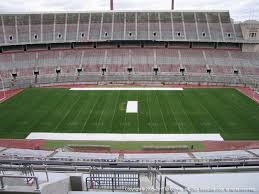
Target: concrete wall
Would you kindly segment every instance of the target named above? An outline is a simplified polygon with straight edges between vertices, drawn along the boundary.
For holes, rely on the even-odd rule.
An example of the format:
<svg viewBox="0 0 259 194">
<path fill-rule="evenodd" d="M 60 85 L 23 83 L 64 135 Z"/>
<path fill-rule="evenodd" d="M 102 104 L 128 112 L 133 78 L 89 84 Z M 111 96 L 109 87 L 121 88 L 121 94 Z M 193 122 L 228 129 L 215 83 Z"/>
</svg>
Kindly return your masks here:
<svg viewBox="0 0 259 194">
<path fill-rule="evenodd" d="M 71 190 L 74 191 L 81 191 L 83 190 L 82 185 L 82 177 L 80 176 L 72 176 L 70 177 L 71 185 Z"/>
<path fill-rule="evenodd" d="M 243 44 L 242 47 L 242 51 L 245 52 L 258 52 L 259 54 L 259 44 Z M 259 34 L 258 35 L 259 37 Z"/>
<path fill-rule="evenodd" d="M 244 39 L 247 40 L 254 40 L 259 41 L 259 22 L 255 21 L 251 22 L 253 21 L 248 21 L 250 22 L 245 22 L 240 24 L 240 25 Z M 257 36 L 256 37 L 251 39 L 249 36 L 249 35 L 252 31 L 253 32 L 257 34 Z"/>
<path fill-rule="evenodd" d="M 52 182 L 42 186 L 41 190 L 41 194 L 67 194 L 70 190 L 71 192 L 70 179 L 71 178 L 67 177 L 61 180 L 56 182 Z"/>
</svg>

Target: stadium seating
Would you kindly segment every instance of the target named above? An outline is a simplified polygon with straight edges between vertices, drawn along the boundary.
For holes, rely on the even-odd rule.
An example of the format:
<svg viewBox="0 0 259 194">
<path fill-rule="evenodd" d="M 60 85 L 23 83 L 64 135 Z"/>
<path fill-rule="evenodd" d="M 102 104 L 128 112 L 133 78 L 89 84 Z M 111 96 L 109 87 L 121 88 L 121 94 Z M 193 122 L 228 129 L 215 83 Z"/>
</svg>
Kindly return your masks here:
<svg viewBox="0 0 259 194">
<path fill-rule="evenodd" d="M 114 153 L 92 153 L 78 152 L 64 151 L 60 149 L 54 151 L 36 150 L 26 149 L 10 148 L 0 147 L 0 157 L 9 158 L 21 158 L 50 160 L 73 161 L 97 161 L 110 162 L 114 161 L 135 162 L 178 162 L 204 160 L 238 160 L 255 159 L 259 157 L 259 149 L 242 150 L 220 151 L 202 152 L 180 153 L 126 153 L 122 154 Z"/>
<path fill-rule="evenodd" d="M 259 149 L 249 149 L 251 150 L 247 150 L 253 153 L 258 156 L 259 156 Z"/>
<path fill-rule="evenodd" d="M 241 150 L 235 150 L 233 151 L 227 151 L 209 152 L 194 152 L 193 155 L 198 159 L 239 159 L 244 158 L 242 159 L 251 158 L 254 156 L 249 153 L 245 151 Z"/>
<path fill-rule="evenodd" d="M 1 152 L 0 151 L 0 156 L 23 157 L 40 158 L 47 157 L 54 152 L 52 151 L 38 150 L 22 149 L 14 148 L 10 148 L 5 150 Z"/>
<path fill-rule="evenodd" d="M 192 158 L 187 154 L 185 153 L 158 153 L 156 154 L 124 154 L 124 160 L 129 161 L 170 161 L 183 160 L 187 160 Z"/>
<path fill-rule="evenodd" d="M 0 45 L 23 44 L 38 43 L 43 42 L 47 43 L 54 42 L 58 43 L 69 42 L 80 42 L 105 40 L 184 40 L 195 41 L 199 40 L 214 41 L 238 41 L 243 40 L 239 24 L 234 24 L 231 22 L 229 12 L 153 12 L 138 11 L 134 12 L 116 12 L 112 13 L 106 12 L 72 13 L 56 13 L 34 14 L 15 14 L 17 15 L 2 14 L 3 22 L 0 28 L 4 28 L 5 33 L 0 36 Z"/>
<path fill-rule="evenodd" d="M 48 84 L 54 83 L 71 82 L 97 82 L 103 78 L 97 76 L 104 76 L 103 80 L 116 81 L 158 81 L 175 82 L 179 83 L 184 82 L 196 82 L 232 84 L 255 83 L 259 78 L 258 54 L 254 53 L 243 53 L 239 51 L 208 50 L 198 49 L 152 49 L 147 48 L 139 49 L 124 48 L 120 49 L 84 49 L 62 50 L 24 52 L 12 53 L 4 53 L 0 54 L 0 74 L 10 88 L 11 80 L 15 78 L 14 87 L 22 86 L 23 83 L 30 84 L 35 83 L 35 71 L 37 74 L 37 84 L 41 83 Z M 85 75 L 94 75 L 91 77 L 85 77 Z M 238 78 L 235 71 L 238 71 Z M 12 77 L 15 73 L 16 77 Z M 119 73 L 120 77 L 116 77 Z"/>
<path fill-rule="evenodd" d="M 52 159 L 56 159 L 73 160 L 108 160 L 112 161 L 113 160 L 117 160 L 119 155 L 120 154 L 103 153 L 90 153 L 72 152 L 64 152 L 60 151 L 56 153 L 52 156 Z"/>
<path fill-rule="evenodd" d="M 228 11 L 199 11 L 195 12 L 187 11 L 155 11 L 135 11 L 127 12 L 115 11 L 112 12 L 51 13 L 37 14 L 1 14 L 0 31 L 0 46 L 4 46 L 0 54 L 0 74 L 6 87 L 12 88 L 32 86 L 36 84 L 52 84 L 68 82 L 99 82 L 103 81 L 116 82 L 140 82 L 144 81 L 153 82 L 197 83 L 228 84 L 249 84 L 259 82 L 259 55 L 255 53 L 249 53 L 241 52 L 240 44 L 245 41 L 241 28 L 241 24 L 233 23 Z M 236 44 L 235 48 L 230 46 Z"/>
</svg>

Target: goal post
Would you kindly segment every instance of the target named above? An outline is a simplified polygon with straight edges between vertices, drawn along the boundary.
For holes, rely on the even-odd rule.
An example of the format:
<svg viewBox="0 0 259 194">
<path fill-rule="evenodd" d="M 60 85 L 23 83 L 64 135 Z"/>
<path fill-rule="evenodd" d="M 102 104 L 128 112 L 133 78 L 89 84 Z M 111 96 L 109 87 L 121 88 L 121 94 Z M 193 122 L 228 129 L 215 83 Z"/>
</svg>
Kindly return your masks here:
<svg viewBox="0 0 259 194">
<path fill-rule="evenodd" d="M 4 81 L 1 75 L 0 76 L 0 102 L 2 102 L 5 98 L 6 100 L 6 93 L 4 83 Z"/>
</svg>

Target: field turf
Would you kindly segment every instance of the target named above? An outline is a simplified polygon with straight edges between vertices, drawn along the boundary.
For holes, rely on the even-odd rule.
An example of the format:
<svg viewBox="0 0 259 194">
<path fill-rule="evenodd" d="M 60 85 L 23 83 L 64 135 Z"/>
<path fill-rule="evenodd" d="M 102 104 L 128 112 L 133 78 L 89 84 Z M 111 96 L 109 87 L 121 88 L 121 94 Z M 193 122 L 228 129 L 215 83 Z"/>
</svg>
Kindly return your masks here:
<svg viewBox="0 0 259 194">
<path fill-rule="evenodd" d="M 183 91 L 69 91 L 68 89 L 38 88 L 31 89 L 27 89 L 8 100 L 0 104 L 0 138 L 24 138 L 31 132 L 54 132 L 107 133 L 214 133 L 220 133 L 225 140 L 259 140 L 259 105 L 235 89 L 186 89 Z M 127 101 L 139 101 L 139 113 L 129 114 L 125 112 Z"/>
<path fill-rule="evenodd" d="M 146 142 L 133 141 L 135 142 L 129 141 L 125 141 L 121 142 L 115 141 L 53 141 L 49 140 L 42 146 L 46 149 L 54 149 L 63 147 L 67 145 L 80 145 L 84 146 L 89 145 L 105 145 L 109 146 L 113 150 L 143 150 L 144 146 L 188 146 L 190 150 L 191 148 L 192 146 L 194 150 L 200 150 L 204 149 L 203 145 L 199 142 L 173 142 L 175 141 L 167 142 Z"/>
</svg>

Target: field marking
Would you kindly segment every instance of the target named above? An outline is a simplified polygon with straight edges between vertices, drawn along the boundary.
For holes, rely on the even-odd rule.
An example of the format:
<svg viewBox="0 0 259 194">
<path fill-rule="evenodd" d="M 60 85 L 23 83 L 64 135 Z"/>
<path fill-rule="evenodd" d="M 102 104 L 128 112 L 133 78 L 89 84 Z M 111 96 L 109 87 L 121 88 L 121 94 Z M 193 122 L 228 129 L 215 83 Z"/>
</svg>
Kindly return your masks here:
<svg viewBox="0 0 259 194">
<path fill-rule="evenodd" d="M 165 134 L 123 134 L 119 133 L 115 134 L 107 133 L 37 133 L 34 132 L 29 134 L 26 138 L 27 139 L 33 139 L 54 140 L 64 140 L 71 141 L 75 140 L 88 141 L 162 141 L 216 141 L 224 141 L 220 134 Z"/>
<path fill-rule="evenodd" d="M 78 112 L 75 117 L 75 118 L 79 119 L 78 118 L 82 112 L 84 108 L 84 106 L 89 104 L 90 100 L 88 99 L 90 98 L 89 95 L 88 95 L 86 100 L 82 102 L 81 106 Z M 82 130 L 81 131 L 82 133 Z"/>
<path fill-rule="evenodd" d="M 147 96 L 147 105 L 149 114 L 150 122 L 149 123 L 153 122 L 152 121 L 150 110 L 149 101 L 149 95 L 145 95 Z M 154 129 L 153 126 L 154 125 L 151 125 L 152 133 L 154 132 L 153 129 Z"/>
<path fill-rule="evenodd" d="M 166 127 L 164 116 L 162 111 L 161 110 L 161 106 L 159 100 L 157 96 L 157 93 L 155 93 L 156 98 L 159 106 L 160 114 L 162 115 L 163 123 L 167 134 L 168 131 L 167 126 Z"/>
<path fill-rule="evenodd" d="M 100 122 L 104 111 L 106 106 L 104 105 L 102 108 L 102 114 L 101 112 L 100 116 L 98 120 L 98 123 L 96 128 L 98 131 L 99 126 L 101 122 Z M 105 97 L 104 101 L 106 99 Z M 105 104 L 107 104 L 106 102 Z"/>
<path fill-rule="evenodd" d="M 168 101 L 168 98 L 166 98 L 166 101 L 169 107 L 170 111 L 171 112 L 178 127 L 181 133 L 183 133 L 183 131 L 180 126 L 176 118 L 174 110 L 172 108 L 170 101 Z M 167 97 L 169 96 L 170 95 L 166 94 Z"/>
<path fill-rule="evenodd" d="M 197 131 L 193 124 L 192 120 L 191 120 L 189 115 L 187 114 L 183 105 L 183 102 L 181 98 L 180 99 L 180 103 L 184 113 L 185 114 L 187 119 L 190 121 L 192 128 L 192 130 L 197 132 Z M 176 97 L 179 99 L 179 96 Z M 182 95 L 184 96 L 184 92 Z"/>
<path fill-rule="evenodd" d="M 138 113 L 138 101 L 128 101 L 127 104 L 126 109 L 126 113 Z"/>
<path fill-rule="evenodd" d="M 124 122 L 122 130 L 124 133 L 125 129 L 125 128 L 127 124 L 127 116 L 124 110 L 123 115 L 124 113 Z M 128 91 L 126 94 L 126 101 L 128 98 Z"/>
<path fill-rule="evenodd" d="M 88 113 L 88 118 L 86 119 L 82 128 L 81 131 L 85 129 L 86 125 L 90 118 L 95 106 L 96 106 L 97 102 L 98 104 L 99 99 L 101 96 L 102 95 L 97 95 L 99 96 L 97 99 L 96 97 L 96 101 L 93 106 L 89 114 Z"/>
<path fill-rule="evenodd" d="M 115 114 L 117 109 L 116 110 L 120 96 L 120 91 L 117 97 L 115 102 L 115 106 L 112 118 L 111 127 L 112 131 L 113 129 L 113 123 Z"/>
<path fill-rule="evenodd" d="M 185 89 L 181 88 L 169 88 L 159 87 L 161 88 L 157 87 L 136 87 L 130 88 L 116 87 L 110 88 L 106 87 L 108 88 L 102 87 L 104 88 L 100 87 L 90 88 L 91 87 L 87 87 L 85 88 L 71 88 L 68 90 L 75 91 L 137 91 L 141 90 L 142 91 L 182 91 Z"/>
<path fill-rule="evenodd" d="M 138 134 L 140 130 L 139 123 L 139 115 L 141 114 L 137 114 L 137 118 L 138 126 Z M 137 99 L 139 103 L 139 92 L 137 92 L 138 96 L 137 94 Z M 139 113 L 140 113 L 140 112 L 139 111 Z"/>
<path fill-rule="evenodd" d="M 222 127 L 217 121 L 214 117 L 207 109 L 200 101 L 198 101 L 198 105 L 199 103 L 200 105 L 208 114 L 212 119 L 212 120 L 216 121 L 214 122 L 218 125 L 220 132 L 221 130 L 224 134 L 224 129 L 223 131 Z"/>
<path fill-rule="evenodd" d="M 63 122 L 65 119 L 69 114 L 75 105 L 77 102 L 78 104 L 78 100 L 79 101 L 81 97 L 79 96 L 80 97 L 77 96 L 78 99 L 76 100 L 75 101 L 69 109 L 64 116 L 58 123 L 55 127 L 54 130 L 56 131 L 58 127 L 59 127 L 62 122 L 63 124 Z"/>
</svg>

